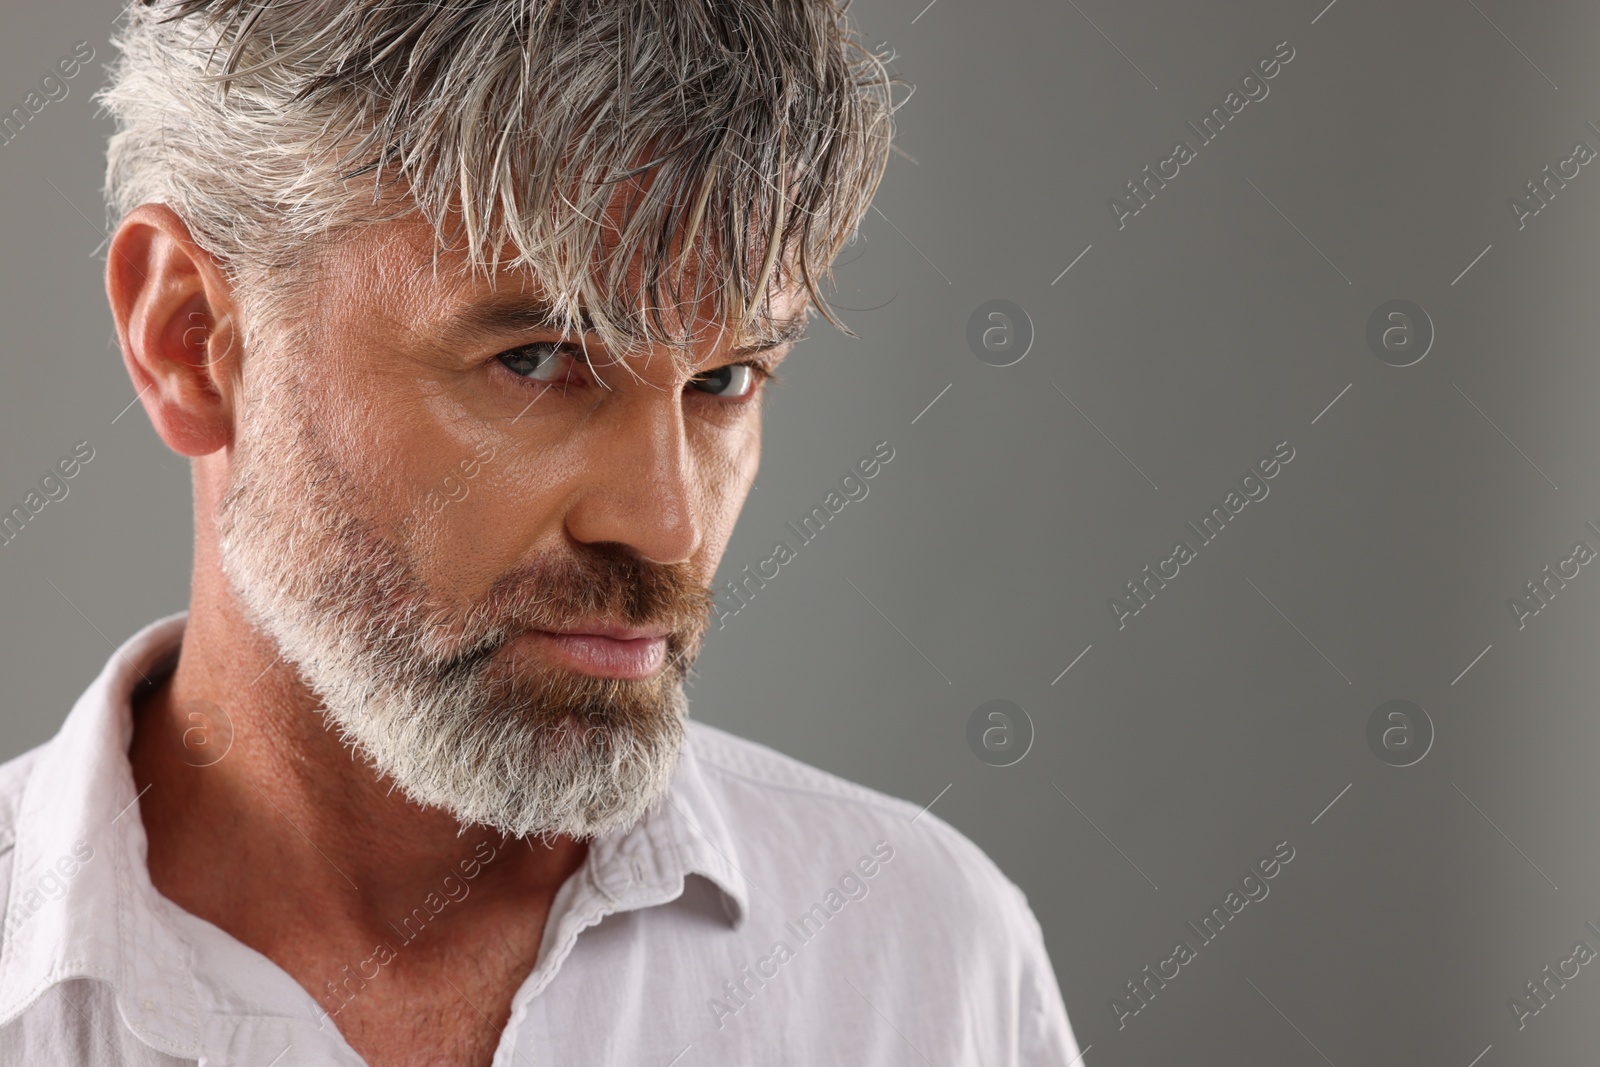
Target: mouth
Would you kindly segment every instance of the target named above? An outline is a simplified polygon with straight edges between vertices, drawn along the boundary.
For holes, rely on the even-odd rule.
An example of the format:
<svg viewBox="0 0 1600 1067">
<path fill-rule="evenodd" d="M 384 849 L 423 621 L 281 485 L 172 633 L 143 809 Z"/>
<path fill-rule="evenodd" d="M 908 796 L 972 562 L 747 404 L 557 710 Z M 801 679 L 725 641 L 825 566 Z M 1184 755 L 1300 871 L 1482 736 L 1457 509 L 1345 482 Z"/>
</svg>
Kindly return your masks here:
<svg viewBox="0 0 1600 1067">
<path fill-rule="evenodd" d="M 601 625 L 582 625 L 566 631 L 527 630 L 513 639 L 513 646 L 528 649 L 547 661 L 572 671 L 602 677 L 639 680 L 651 677 L 660 670 L 665 661 L 667 634 L 659 629 L 617 627 Z"/>
</svg>

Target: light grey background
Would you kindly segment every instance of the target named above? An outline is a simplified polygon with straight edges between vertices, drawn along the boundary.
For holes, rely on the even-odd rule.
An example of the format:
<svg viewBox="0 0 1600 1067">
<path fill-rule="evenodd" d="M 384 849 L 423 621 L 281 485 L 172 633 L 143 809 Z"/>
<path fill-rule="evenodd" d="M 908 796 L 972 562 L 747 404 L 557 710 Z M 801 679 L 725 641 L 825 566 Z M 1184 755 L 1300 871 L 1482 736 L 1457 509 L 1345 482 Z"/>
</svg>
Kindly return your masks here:
<svg viewBox="0 0 1600 1067">
<path fill-rule="evenodd" d="M 1506 601 L 1600 523 L 1596 272 L 1600 167 L 1588 166 L 1520 231 L 1506 202 L 1581 140 L 1600 150 L 1599 10 L 1589 4 L 1467 0 L 1155 3 L 859 0 L 854 16 L 918 89 L 899 117 L 901 149 L 839 282 L 858 341 L 821 329 L 790 359 L 770 409 L 763 468 L 723 572 L 754 563 L 877 441 L 889 440 L 896 457 L 709 645 L 691 694 L 696 716 L 931 809 L 976 840 L 1026 892 L 1042 924 L 1087 1063 L 1566 1064 L 1597 1047 L 1600 980 L 1588 966 L 1520 1032 L 1506 1002 L 1600 923 L 1598 575 L 1589 566 L 1519 632 Z M 0 757 L 45 741 L 111 649 L 142 623 L 186 605 L 191 515 L 187 468 L 150 430 L 115 355 L 98 254 L 104 122 L 91 107 L 115 7 L 76 0 L 8 9 L 0 50 L 0 111 L 12 108 L 79 39 L 97 49 L 93 65 L 0 152 L 4 391 L 0 398 L 0 500 L 9 508 L 80 438 L 96 457 L 0 556 Z M 1297 450 L 1270 488 L 1120 631 L 1106 603 L 1281 440 Z M 1123 1030 L 1107 1001 L 1170 949 L 1255 861 L 1287 839 L 1296 859 Z M 1285 39 L 1296 58 L 1121 231 L 1106 204 L 1249 71 Z M 1438 330 L 1427 358 L 1400 370 L 1377 360 L 1363 338 L 1371 310 L 1393 297 L 1420 303 Z M 1402 770 L 1379 761 L 1364 738 L 1370 712 L 1396 696 L 1421 703 L 1438 732 L 1425 760 Z M 996 369 L 967 350 L 967 316 L 994 297 L 1025 307 L 1038 336 L 1021 363 Z M 1021 763 L 994 769 L 967 749 L 968 715 L 995 697 L 1026 708 L 1037 736 Z"/>
</svg>

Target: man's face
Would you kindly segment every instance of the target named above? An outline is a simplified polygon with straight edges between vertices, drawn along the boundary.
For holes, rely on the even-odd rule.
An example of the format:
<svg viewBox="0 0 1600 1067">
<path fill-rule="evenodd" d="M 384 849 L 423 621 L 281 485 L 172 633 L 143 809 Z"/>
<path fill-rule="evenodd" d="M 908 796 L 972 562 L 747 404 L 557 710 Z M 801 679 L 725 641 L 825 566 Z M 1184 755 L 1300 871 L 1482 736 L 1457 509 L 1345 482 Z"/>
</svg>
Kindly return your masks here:
<svg viewBox="0 0 1600 1067">
<path fill-rule="evenodd" d="M 347 740 L 415 801 L 511 833 L 594 835 L 632 822 L 665 790 L 681 743 L 686 704 L 681 682 L 697 654 L 711 605 L 710 581 L 758 466 L 761 373 L 785 348 L 756 351 L 732 329 L 710 329 L 684 362 L 666 349 L 607 352 L 591 334 L 567 339 L 538 325 L 540 294 L 521 274 L 475 279 L 442 257 L 435 273 L 431 230 L 407 221 L 374 228 L 331 249 L 312 300 L 299 321 L 254 337 L 245 356 L 228 486 L 217 515 L 223 569 L 250 616 L 299 670 Z M 773 299 L 772 319 L 800 325 L 804 303 L 792 290 Z M 667 322 L 705 327 L 684 307 Z"/>
</svg>

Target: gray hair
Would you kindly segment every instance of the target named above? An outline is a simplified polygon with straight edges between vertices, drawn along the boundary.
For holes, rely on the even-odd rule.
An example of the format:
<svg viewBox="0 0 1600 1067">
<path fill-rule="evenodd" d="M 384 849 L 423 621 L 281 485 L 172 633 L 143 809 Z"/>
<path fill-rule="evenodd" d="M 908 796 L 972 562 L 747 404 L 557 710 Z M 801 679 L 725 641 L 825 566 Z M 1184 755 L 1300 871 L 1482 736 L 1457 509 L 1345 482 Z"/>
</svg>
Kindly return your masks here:
<svg viewBox="0 0 1600 1067">
<path fill-rule="evenodd" d="M 821 314 L 840 327 L 821 294 L 836 254 L 852 238 L 887 164 L 894 106 L 885 55 L 863 46 L 846 16 L 847 0 L 135 0 L 114 43 L 122 53 L 100 98 L 118 123 L 109 145 L 106 191 L 114 224 L 140 203 L 164 203 L 186 220 L 197 243 L 224 264 L 248 308 L 253 290 L 264 308 L 282 298 L 321 240 L 350 227 L 417 212 L 433 226 L 439 250 L 459 250 L 472 270 L 530 269 L 568 330 L 585 314 L 608 346 L 686 342 L 668 335 L 661 309 L 711 299 L 716 319 L 761 327 L 770 289 L 799 280 Z"/>
</svg>

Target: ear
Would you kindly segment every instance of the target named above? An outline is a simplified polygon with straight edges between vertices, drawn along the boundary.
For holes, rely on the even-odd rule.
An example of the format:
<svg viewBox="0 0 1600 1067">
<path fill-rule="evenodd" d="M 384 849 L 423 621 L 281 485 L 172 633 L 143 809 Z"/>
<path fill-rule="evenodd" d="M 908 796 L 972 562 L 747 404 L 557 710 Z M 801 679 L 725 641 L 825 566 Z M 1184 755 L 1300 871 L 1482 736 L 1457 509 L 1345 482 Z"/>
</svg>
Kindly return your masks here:
<svg viewBox="0 0 1600 1067">
<path fill-rule="evenodd" d="M 242 332 L 231 285 L 217 262 L 194 242 L 186 223 L 166 205 L 144 204 L 127 214 L 110 241 L 107 266 L 107 291 L 121 349 L 132 383 L 157 433 L 174 452 L 190 457 L 208 455 L 232 443 L 233 414 Z"/>
</svg>

